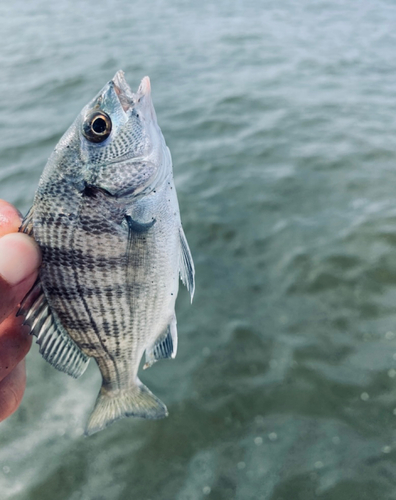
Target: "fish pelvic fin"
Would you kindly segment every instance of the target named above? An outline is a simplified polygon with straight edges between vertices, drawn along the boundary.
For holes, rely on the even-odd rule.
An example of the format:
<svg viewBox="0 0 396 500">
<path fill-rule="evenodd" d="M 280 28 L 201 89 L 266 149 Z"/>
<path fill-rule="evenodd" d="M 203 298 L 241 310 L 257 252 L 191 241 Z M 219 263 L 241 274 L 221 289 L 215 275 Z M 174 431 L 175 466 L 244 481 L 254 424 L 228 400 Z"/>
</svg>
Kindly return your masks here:
<svg viewBox="0 0 396 500">
<path fill-rule="evenodd" d="M 168 412 L 166 407 L 138 378 L 136 384 L 124 389 L 107 390 L 103 385 L 96 400 L 95 406 L 91 414 L 84 435 L 89 436 L 104 429 L 119 419 L 126 417 L 135 417 L 149 419 L 160 419 L 168 416 Z"/>
</svg>

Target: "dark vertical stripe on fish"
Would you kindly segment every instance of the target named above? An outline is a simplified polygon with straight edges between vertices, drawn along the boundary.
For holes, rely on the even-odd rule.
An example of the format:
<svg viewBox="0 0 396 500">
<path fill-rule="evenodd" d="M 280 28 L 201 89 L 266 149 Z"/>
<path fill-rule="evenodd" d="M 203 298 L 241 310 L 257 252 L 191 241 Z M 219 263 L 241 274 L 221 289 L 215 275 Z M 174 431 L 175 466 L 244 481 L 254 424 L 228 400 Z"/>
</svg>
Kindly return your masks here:
<svg viewBox="0 0 396 500">
<path fill-rule="evenodd" d="M 80 289 L 78 275 L 74 260 L 72 260 L 72 268 L 77 289 L 86 312 L 88 316 L 93 329 L 97 337 L 104 352 L 108 355 L 110 359 L 113 364 L 117 380 L 117 384 L 120 385 L 120 375 L 114 358 L 108 349 L 106 345 L 102 340 L 100 335 L 95 321 L 90 311 L 87 303 Z M 74 248 L 75 246 L 75 237 L 76 227 L 74 224 L 71 233 L 71 247 Z"/>
</svg>

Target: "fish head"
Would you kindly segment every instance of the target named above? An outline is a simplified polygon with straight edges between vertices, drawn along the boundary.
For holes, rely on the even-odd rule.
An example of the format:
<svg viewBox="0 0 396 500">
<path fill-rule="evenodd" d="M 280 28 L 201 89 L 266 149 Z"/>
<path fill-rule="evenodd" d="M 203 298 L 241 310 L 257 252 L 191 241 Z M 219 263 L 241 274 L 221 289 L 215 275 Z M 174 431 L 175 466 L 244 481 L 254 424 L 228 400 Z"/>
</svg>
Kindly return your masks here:
<svg viewBox="0 0 396 500">
<path fill-rule="evenodd" d="M 118 71 L 114 77 L 82 111 L 62 141 L 67 144 L 69 158 L 73 148 L 77 158 L 69 163 L 63 162 L 69 170 L 62 176 L 74 184 L 81 193 L 85 186 L 95 187 L 116 198 L 131 197 L 154 190 L 158 183 L 170 173 L 172 167 L 170 154 L 158 124 L 151 96 L 151 86 L 149 77 L 144 77 L 136 93 L 132 92 L 125 79 L 122 71 Z"/>
</svg>

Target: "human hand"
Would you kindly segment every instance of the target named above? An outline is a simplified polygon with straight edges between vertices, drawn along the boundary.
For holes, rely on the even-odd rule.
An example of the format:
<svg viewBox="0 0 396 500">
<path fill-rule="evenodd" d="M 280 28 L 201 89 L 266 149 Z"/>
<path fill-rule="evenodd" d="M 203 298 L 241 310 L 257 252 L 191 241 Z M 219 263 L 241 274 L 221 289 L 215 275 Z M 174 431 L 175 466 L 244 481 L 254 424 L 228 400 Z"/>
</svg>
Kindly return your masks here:
<svg viewBox="0 0 396 500">
<path fill-rule="evenodd" d="M 19 304 L 35 282 L 41 261 L 41 257 L 39 249 L 33 238 L 17 231 L 22 221 L 20 215 L 14 207 L 5 201 L 0 200 L 0 421 L 4 420 L 17 409 L 22 399 L 26 384 L 25 357 L 30 348 L 32 338 L 29 334 L 29 327 L 22 326 L 23 318 L 15 316 Z"/>
</svg>

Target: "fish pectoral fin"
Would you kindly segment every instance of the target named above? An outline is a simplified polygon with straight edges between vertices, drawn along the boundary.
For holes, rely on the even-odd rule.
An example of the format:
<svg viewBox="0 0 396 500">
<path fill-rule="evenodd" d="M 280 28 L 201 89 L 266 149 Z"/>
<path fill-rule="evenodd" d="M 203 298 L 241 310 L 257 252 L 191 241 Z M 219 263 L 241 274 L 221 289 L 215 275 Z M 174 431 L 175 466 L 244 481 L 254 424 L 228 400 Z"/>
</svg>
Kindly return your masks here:
<svg viewBox="0 0 396 500">
<path fill-rule="evenodd" d="M 126 417 L 135 417 L 149 419 L 159 419 L 168 416 L 168 412 L 166 407 L 138 378 L 136 384 L 128 388 L 116 390 L 108 390 L 102 386 L 96 401 L 95 406 L 90 416 L 86 429 L 85 434 L 89 436 L 105 428 L 117 420 Z"/>
<path fill-rule="evenodd" d="M 28 325 L 31 329 L 30 333 L 37 337 L 36 343 L 40 346 L 39 352 L 42 354 L 43 358 L 57 369 L 70 375 L 77 378 L 83 374 L 87 367 L 89 359 L 78 347 L 61 325 L 50 309 L 43 291 L 39 278 L 22 302 L 16 316 L 25 315 L 23 325 Z"/>
<path fill-rule="evenodd" d="M 146 355 L 145 353 L 146 362 L 142 369 L 146 369 L 150 367 L 157 361 L 161 359 L 175 358 L 177 351 L 177 344 L 178 340 L 177 335 L 177 325 L 176 316 L 174 316 L 170 324 L 168 325 L 166 333 L 160 336 L 156 341 L 150 348 L 146 349 Z"/>
<path fill-rule="evenodd" d="M 133 233 L 143 233 L 147 231 L 155 224 L 156 220 L 156 219 L 153 218 L 151 222 L 145 223 L 139 222 L 134 220 L 130 215 L 126 214 L 125 217 L 126 221 L 128 225 L 128 230 Z"/>
<path fill-rule="evenodd" d="M 33 215 L 34 211 L 33 206 L 32 206 L 24 218 L 21 225 L 19 229 L 19 232 L 25 233 L 29 235 L 33 235 Z"/>
<path fill-rule="evenodd" d="M 179 232 L 180 236 L 180 244 L 181 246 L 179 270 L 181 279 L 183 283 L 187 288 L 190 294 L 192 303 L 195 289 L 195 270 L 193 261 L 189 246 L 182 227 L 181 226 Z"/>
</svg>

